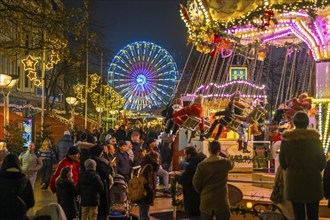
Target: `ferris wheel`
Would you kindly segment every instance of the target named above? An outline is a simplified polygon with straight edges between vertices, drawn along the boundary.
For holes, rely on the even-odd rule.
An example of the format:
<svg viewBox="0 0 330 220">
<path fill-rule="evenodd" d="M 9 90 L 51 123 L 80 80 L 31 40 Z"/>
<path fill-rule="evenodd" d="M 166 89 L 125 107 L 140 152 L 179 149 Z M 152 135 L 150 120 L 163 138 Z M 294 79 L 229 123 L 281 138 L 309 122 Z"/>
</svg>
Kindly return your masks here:
<svg viewBox="0 0 330 220">
<path fill-rule="evenodd" d="M 112 61 L 109 68 L 109 84 L 114 87 L 116 91 L 122 95 L 126 100 L 124 108 L 128 110 L 140 110 L 156 106 L 160 107 L 168 104 L 174 94 L 178 76 L 177 66 L 172 57 L 165 49 L 153 43 L 144 41 L 140 41 L 129 44 L 119 51 Z"/>
</svg>

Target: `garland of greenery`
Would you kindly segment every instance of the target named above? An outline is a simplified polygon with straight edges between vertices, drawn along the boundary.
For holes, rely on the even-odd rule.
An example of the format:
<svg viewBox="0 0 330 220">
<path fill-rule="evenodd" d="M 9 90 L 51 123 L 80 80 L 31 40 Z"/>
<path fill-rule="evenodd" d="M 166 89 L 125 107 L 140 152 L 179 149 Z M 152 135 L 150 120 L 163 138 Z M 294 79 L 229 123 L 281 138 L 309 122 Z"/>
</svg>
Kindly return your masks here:
<svg viewBox="0 0 330 220">
<path fill-rule="evenodd" d="M 267 156 L 265 157 L 256 155 L 251 157 L 251 156 L 238 155 L 230 156 L 231 161 L 239 163 L 243 163 L 258 162 L 266 162 L 272 159 L 270 152 L 271 151 L 265 151 L 267 152 Z"/>
<path fill-rule="evenodd" d="M 245 16 L 241 16 L 241 17 L 233 20 L 229 20 L 225 22 L 213 21 L 208 24 L 204 25 L 206 26 L 195 27 L 191 29 L 192 34 L 188 38 L 188 42 L 200 43 L 205 46 L 208 46 L 208 44 L 203 38 L 203 36 L 211 36 L 213 33 L 223 38 L 228 38 L 233 40 L 239 44 L 240 39 L 224 31 L 232 28 L 246 25 L 250 24 L 258 28 L 262 29 L 265 27 L 262 27 L 258 24 L 253 23 L 254 19 L 262 17 L 266 12 L 271 11 L 275 11 L 281 13 L 285 11 L 298 11 L 301 9 L 306 9 L 310 17 L 315 18 L 316 16 L 315 7 L 324 8 L 328 3 L 323 0 L 319 0 L 315 3 L 311 2 L 297 2 L 293 4 L 274 4 L 267 7 L 259 7 L 254 10 L 250 12 Z M 270 19 L 275 23 L 277 22 L 274 18 Z"/>
</svg>

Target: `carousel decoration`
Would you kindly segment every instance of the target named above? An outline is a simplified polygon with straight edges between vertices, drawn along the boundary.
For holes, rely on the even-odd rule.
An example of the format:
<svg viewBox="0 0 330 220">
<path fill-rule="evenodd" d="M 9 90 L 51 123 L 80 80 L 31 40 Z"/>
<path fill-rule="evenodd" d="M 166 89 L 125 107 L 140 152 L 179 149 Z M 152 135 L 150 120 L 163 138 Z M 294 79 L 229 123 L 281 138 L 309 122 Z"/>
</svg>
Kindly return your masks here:
<svg viewBox="0 0 330 220">
<path fill-rule="evenodd" d="M 173 58 L 166 50 L 151 42 L 142 41 L 132 43 L 126 46 L 117 53 L 112 62 L 109 69 L 109 83 L 126 101 L 124 108 L 128 110 L 135 110 L 139 111 L 146 108 L 150 108 L 154 106 L 166 106 L 170 101 L 175 90 L 178 74 L 178 70 Z"/>
<path fill-rule="evenodd" d="M 220 42 L 214 42 L 214 35 L 231 42 L 229 50 L 233 49 L 234 45 L 248 46 L 252 44 L 257 44 L 262 47 L 269 45 L 281 47 L 287 47 L 288 44 L 294 45 L 305 43 L 310 51 L 310 54 L 316 62 L 316 97 L 312 102 L 318 107 L 319 113 L 319 118 L 318 127 L 322 136 L 322 143 L 326 153 L 328 152 L 330 140 L 329 130 L 330 108 L 330 70 L 330 47 L 329 43 L 330 39 L 330 7 L 326 0 L 307 0 L 303 1 L 293 0 L 242 0 L 238 1 L 226 0 L 219 1 L 215 0 L 188 0 L 186 7 L 181 4 L 181 16 L 187 27 L 188 37 L 188 43 L 192 43 L 196 48 L 200 52 L 211 55 L 212 51 L 219 46 Z M 296 56 L 291 45 L 286 53 L 288 58 Z M 266 51 L 261 51 L 258 55 L 258 59 L 265 60 Z"/>
</svg>

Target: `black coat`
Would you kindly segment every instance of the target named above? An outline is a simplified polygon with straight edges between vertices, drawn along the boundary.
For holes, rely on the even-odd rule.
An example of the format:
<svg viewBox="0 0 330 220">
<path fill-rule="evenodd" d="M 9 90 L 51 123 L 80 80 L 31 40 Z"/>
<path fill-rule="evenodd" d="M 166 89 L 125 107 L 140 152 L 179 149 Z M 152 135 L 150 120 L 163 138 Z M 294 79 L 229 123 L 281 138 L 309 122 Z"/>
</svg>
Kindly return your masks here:
<svg viewBox="0 0 330 220">
<path fill-rule="evenodd" d="M 26 213 L 28 209 L 33 207 L 35 202 L 34 197 L 33 190 L 30 181 L 26 178 L 24 174 L 16 172 L 0 172 L 0 219 L 5 219 L 20 220 L 27 219 Z M 19 196 L 24 202 L 24 203 L 19 200 L 17 196 Z"/>
<path fill-rule="evenodd" d="M 195 190 L 192 183 L 193 177 L 197 168 L 198 164 L 206 158 L 206 157 L 203 153 L 199 153 L 189 161 L 189 163 L 186 167 L 185 171 L 180 175 L 178 175 L 175 177 L 179 184 L 181 184 L 183 188 L 184 204 L 184 208 L 186 213 L 188 217 L 199 216 L 200 216 L 199 206 L 200 204 L 200 197 L 198 193 Z"/>
<path fill-rule="evenodd" d="M 84 207 L 88 207 L 99 206 L 100 204 L 100 195 L 103 191 L 104 189 L 104 185 L 99 175 L 94 171 L 90 170 L 87 170 L 80 175 L 77 187 L 77 191 L 78 193 L 81 197 L 81 206 Z"/>
<path fill-rule="evenodd" d="M 328 208 L 330 208 L 330 160 L 328 160 L 327 163 L 326 167 L 324 171 L 323 182 L 324 196 L 327 200 L 328 198 Z"/>
<path fill-rule="evenodd" d="M 58 203 L 60 204 L 64 211 L 68 220 L 72 220 L 72 219 L 76 218 L 77 211 L 75 201 L 75 196 L 77 195 L 74 183 L 67 180 L 61 180 L 57 183 L 56 188 L 56 194 Z"/>
<path fill-rule="evenodd" d="M 111 204 L 109 192 L 109 177 L 112 173 L 112 170 L 110 166 L 109 167 L 109 162 L 103 158 L 92 156 L 91 159 L 95 160 L 97 164 L 96 171 L 96 172 L 100 177 L 102 181 L 104 186 L 104 190 L 100 195 L 100 204 L 98 208 L 98 216 L 107 216 L 109 212 L 109 208 Z"/>
<path fill-rule="evenodd" d="M 141 163 L 141 166 L 142 168 L 148 164 L 152 165 L 151 166 L 147 166 L 144 171 L 139 175 L 143 175 L 147 181 L 148 182 L 144 185 L 145 191 L 146 189 L 147 194 L 144 199 L 143 199 L 137 204 L 140 204 L 153 205 L 156 194 L 157 178 L 157 172 L 159 168 L 159 165 L 152 161 L 148 156 L 146 156 L 144 157 Z"/>
<path fill-rule="evenodd" d="M 127 152 L 125 152 L 121 153 L 120 151 L 116 153 L 116 166 L 118 174 L 125 176 L 129 176 L 132 163 L 129 158 L 129 156 Z"/>
<path fill-rule="evenodd" d="M 125 130 L 123 130 L 119 128 L 116 132 L 114 136 L 116 137 L 117 141 L 117 142 L 121 140 L 125 141 L 126 139 L 126 134 Z"/>
</svg>

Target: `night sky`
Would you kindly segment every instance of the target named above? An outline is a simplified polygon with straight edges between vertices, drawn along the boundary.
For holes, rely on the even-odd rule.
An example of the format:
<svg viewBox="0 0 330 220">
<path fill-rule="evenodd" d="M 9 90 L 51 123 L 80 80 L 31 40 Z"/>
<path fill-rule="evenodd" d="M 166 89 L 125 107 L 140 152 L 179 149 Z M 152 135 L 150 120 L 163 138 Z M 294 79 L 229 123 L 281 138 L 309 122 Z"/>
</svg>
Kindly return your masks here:
<svg viewBox="0 0 330 220">
<path fill-rule="evenodd" d="M 90 0 L 91 20 L 100 26 L 105 35 L 104 39 L 106 47 L 112 52 L 110 55 L 110 61 L 117 52 L 128 44 L 137 41 L 149 41 L 159 45 L 168 51 L 174 58 L 179 68 L 183 66 L 187 55 L 187 51 L 189 47 L 186 46 L 186 28 L 184 23 L 181 19 L 179 11 L 180 9 L 179 3 L 182 2 L 185 6 L 186 0 L 181 1 L 177 0 Z"/>
</svg>

